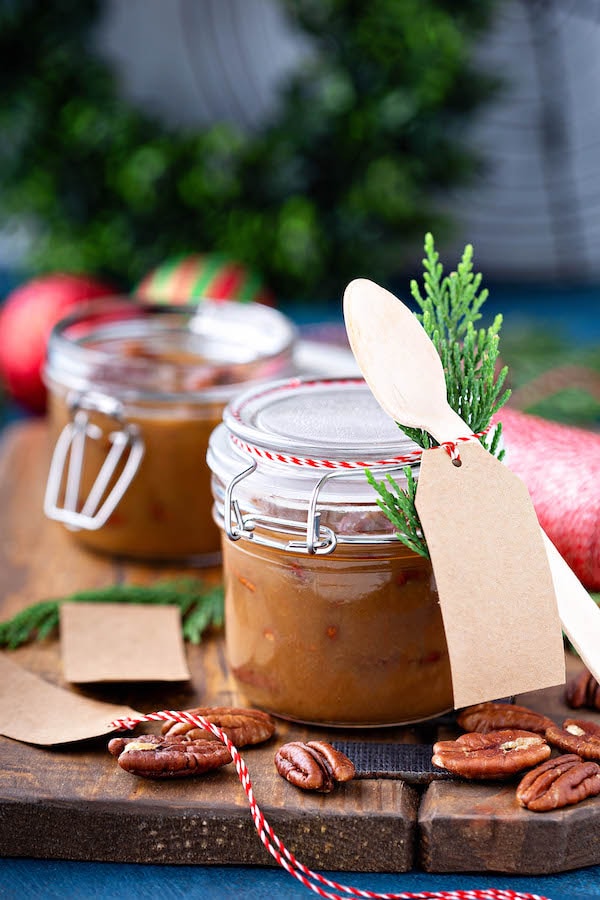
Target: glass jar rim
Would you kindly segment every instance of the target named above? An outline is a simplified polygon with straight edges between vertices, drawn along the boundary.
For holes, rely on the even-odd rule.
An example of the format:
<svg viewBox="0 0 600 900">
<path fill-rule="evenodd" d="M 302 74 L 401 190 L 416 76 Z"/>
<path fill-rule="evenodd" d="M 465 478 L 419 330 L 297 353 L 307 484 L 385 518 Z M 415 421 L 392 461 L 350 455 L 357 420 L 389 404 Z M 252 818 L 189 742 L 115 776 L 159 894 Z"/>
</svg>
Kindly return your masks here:
<svg viewBox="0 0 600 900">
<path fill-rule="evenodd" d="M 200 304 L 192 306 L 158 305 L 142 303 L 127 295 L 116 295 L 81 305 L 54 325 L 49 338 L 44 373 L 47 382 L 59 384 L 73 391 L 87 390 L 101 376 L 101 388 L 114 391 L 129 401 L 194 402 L 226 402 L 245 385 L 293 372 L 293 356 L 297 338 L 295 326 L 281 311 L 262 304 L 204 298 Z M 168 341 L 173 352 L 188 349 L 189 359 L 174 360 L 128 355 L 125 346 L 150 339 Z M 221 371 L 221 383 L 180 387 L 187 375 L 198 369 Z"/>
<path fill-rule="evenodd" d="M 417 478 L 421 451 L 380 408 L 363 378 L 335 379 L 296 378 L 255 386 L 235 396 L 225 409 L 222 422 L 211 434 L 206 460 L 213 474 L 214 516 L 231 540 L 245 539 L 297 552 L 332 553 L 338 543 L 357 543 L 371 546 L 398 541 L 392 525 L 379 507 L 377 493 L 365 474 L 367 467 L 376 478 L 391 473 L 400 486 L 406 484 L 405 466 L 411 465 Z M 313 428 L 325 418 L 328 426 L 315 436 L 302 433 Z M 275 416 L 263 415 L 274 404 Z M 374 427 L 380 440 L 374 440 Z M 299 408 L 303 412 L 294 420 Z"/>
</svg>

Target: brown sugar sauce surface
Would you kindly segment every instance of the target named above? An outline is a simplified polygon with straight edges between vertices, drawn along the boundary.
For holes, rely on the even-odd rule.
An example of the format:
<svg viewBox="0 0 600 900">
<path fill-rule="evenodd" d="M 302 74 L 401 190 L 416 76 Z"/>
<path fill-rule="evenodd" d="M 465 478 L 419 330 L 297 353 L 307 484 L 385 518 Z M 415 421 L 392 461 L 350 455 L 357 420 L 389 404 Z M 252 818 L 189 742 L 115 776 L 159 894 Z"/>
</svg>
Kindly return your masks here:
<svg viewBox="0 0 600 900">
<path fill-rule="evenodd" d="M 225 539 L 223 549 L 226 594 L 226 641 L 229 664 L 240 688 L 251 703 L 284 717 L 313 723 L 365 726 L 411 722 L 438 714 L 452 707 L 451 679 L 444 632 L 429 562 L 401 546 L 382 549 L 337 548 L 331 556 L 294 556 L 280 551 Z"/>
</svg>

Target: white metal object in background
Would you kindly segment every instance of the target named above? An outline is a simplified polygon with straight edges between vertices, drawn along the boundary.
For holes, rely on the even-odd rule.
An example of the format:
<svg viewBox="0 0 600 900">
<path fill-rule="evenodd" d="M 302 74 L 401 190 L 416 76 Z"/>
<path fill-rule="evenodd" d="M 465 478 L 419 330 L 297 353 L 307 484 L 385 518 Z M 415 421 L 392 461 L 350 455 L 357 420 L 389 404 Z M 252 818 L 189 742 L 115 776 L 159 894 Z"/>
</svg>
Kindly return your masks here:
<svg viewBox="0 0 600 900">
<path fill-rule="evenodd" d="M 48 476 L 44 501 L 44 513 L 50 518 L 63 523 L 73 530 L 97 530 L 104 525 L 117 506 L 137 472 L 144 453 L 144 443 L 137 427 L 123 419 L 120 403 L 102 395 L 89 393 L 72 399 L 70 405 L 72 420 L 63 428 L 54 448 Z M 101 440 L 104 436 L 109 440 L 110 447 L 86 498 L 80 500 L 80 490 L 87 440 Z M 118 427 L 107 434 L 97 425 L 90 422 L 89 413 L 93 409 L 114 419 Z M 113 486 L 109 489 L 118 467 L 123 462 L 122 468 Z"/>
</svg>

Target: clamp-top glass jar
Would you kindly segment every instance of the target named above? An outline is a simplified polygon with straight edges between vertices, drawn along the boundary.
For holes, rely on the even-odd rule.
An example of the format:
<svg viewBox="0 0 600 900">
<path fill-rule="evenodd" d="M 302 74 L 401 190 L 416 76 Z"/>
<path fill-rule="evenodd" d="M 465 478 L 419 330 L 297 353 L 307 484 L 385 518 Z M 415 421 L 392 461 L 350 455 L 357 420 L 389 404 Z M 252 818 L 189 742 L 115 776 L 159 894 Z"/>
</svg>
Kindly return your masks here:
<svg viewBox="0 0 600 900">
<path fill-rule="evenodd" d="M 405 723 L 430 718 L 452 707 L 451 678 L 446 641 L 430 562 L 407 549 L 377 505 L 376 493 L 363 474 L 366 465 L 378 479 L 390 471 L 399 484 L 405 483 L 403 466 L 418 461 L 418 450 L 379 408 L 363 380 L 293 380 L 246 391 L 226 406 L 222 424 L 211 435 L 207 460 L 213 473 L 214 516 L 223 533 L 223 555 L 226 601 L 226 648 L 231 671 L 248 701 L 277 715 L 299 721 L 340 726 L 373 726 Z"/>
<path fill-rule="evenodd" d="M 244 385 L 294 373 L 295 330 L 287 318 L 275 309 L 255 304 L 204 301 L 199 307 L 143 306 L 123 298 L 92 305 L 59 322 L 49 340 L 45 377 L 49 390 L 49 415 L 56 442 L 46 491 L 45 513 L 68 526 L 78 541 L 91 549 L 128 557 L 163 560 L 186 560 L 204 565 L 218 561 L 220 549 L 219 533 L 210 514 L 212 503 L 209 472 L 205 462 L 209 434 L 220 421 L 225 404 Z"/>
</svg>

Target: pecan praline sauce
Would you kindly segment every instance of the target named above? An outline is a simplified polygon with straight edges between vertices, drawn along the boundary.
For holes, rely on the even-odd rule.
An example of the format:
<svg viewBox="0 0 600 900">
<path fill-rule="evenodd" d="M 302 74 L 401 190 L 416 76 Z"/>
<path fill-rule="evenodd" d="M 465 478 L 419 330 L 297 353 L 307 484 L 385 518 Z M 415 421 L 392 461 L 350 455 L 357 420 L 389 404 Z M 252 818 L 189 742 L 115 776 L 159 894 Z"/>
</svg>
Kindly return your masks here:
<svg viewBox="0 0 600 900">
<path fill-rule="evenodd" d="M 281 717 L 314 724 L 361 727 L 400 724 L 430 718 L 452 708 L 452 690 L 447 645 L 430 562 L 392 538 L 391 525 L 376 505 L 376 494 L 363 477 L 362 501 L 323 507 L 321 524 L 331 526 L 338 535 L 358 537 L 358 543 L 341 543 L 328 555 L 312 555 L 260 544 L 257 538 L 233 540 L 223 533 L 223 558 L 226 605 L 226 648 L 229 667 L 248 702 Z M 284 486 L 296 477 L 294 466 L 264 466 L 264 478 L 253 485 L 253 475 L 238 485 L 241 508 L 302 521 L 308 504 L 288 502 L 291 490 Z M 218 507 L 228 475 L 221 452 L 228 453 L 227 426 L 235 427 L 240 414 L 226 415 L 225 422 L 212 436 L 209 462 L 213 468 L 216 518 L 223 526 Z M 274 427 L 275 442 L 281 422 L 294 422 L 293 405 Z M 300 416 L 311 435 L 317 432 L 305 407 Z M 274 403 L 294 402 L 279 389 L 274 392 Z M 241 418 L 252 405 L 240 400 Z M 362 383 L 348 389 L 351 393 L 367 389 Z M 381 533 L 373 544 L 360 540 Z M 371 446 L 371 458 L 382 448 Z M 260 410 L 255 421 L 266 421 Z M 316 471 L 315 481 L 324 473 Z"/>
<path fill-rule="evenodd" d="M 128 421 L 141 429 L 145 446 L 145 453 L 138 472 L 115 510 L 104 525 L 96 530 L 78 530 L 71 533 L 77 542 L 92 550 L 140 559 L 173 560 L 213 555 L 216 559 L 220 550 L 219 532 L 209 513 L 211 502 L 210 473 L 198 461 L 208 444 L 210 433 L 221 419 L 222 406 L 207 407 L 200 416 L 194 407 L 181 404 L 173 416 L 167 412 L 162 415 L 150 409 L 145 415 L 143 408 L 128 416 Z M 88 440 L 81 479 L 80 498 L 87 497 L 109 449 L 108 437 L 101 440 Z M 70 419 L 65 397 L 53 393 L 48 402 L 54 440 Z M 101 427 L 105 435 L 116 428 L 115 421 L 96 411 L 90 413 L 90 422 Z"/>
<path fill-rule="evenodd" d="M 429 562 L 401 547 L 394 553 L 363 553 L 352 547 L 328 557 L 289 558 L 280 551 L 223 539 L 226 598 L 226 638 L 229 667 L 249 702 L 277 715 L 311 723 L 356 726 L 399 724 L 431 717 L 453 706 L 446 640 Z"/>
</svg>

